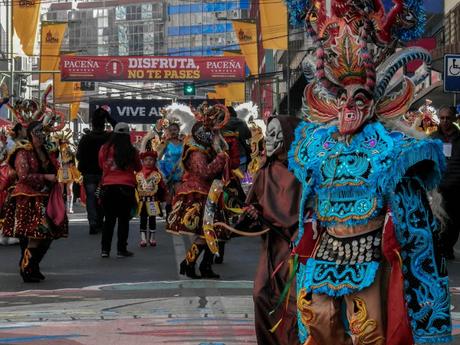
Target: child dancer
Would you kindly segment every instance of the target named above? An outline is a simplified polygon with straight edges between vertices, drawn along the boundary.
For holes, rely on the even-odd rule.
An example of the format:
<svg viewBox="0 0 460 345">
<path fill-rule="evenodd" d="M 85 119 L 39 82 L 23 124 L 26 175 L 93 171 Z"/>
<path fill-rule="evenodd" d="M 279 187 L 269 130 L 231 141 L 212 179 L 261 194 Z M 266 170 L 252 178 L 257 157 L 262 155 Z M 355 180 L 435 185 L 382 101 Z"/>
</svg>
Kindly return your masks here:
<svg viewBox="0 0 460 345">
<path fill-rule="evenodd" d="M 141 240 L 139 245 L 142 247 L 146 247 L 148 242 L 153 248 L 157 243 L 155 238 L 156 226 L 156 216 L 160 214 L 160 206 L 159 202 L 164 202 L 168 197 L 168 193 L 161 174 L 156 167 L 157 155 L 156 151 L 144 151 L 140 156 L 143 166 L 142 171 L 136 174 L 137 186 L 137 190 L 139 198 L 138 213 L 140 217 L 140 228 Z M 147 222 L 149 227 L 149 231 L 147 235 Z"/>
</svg>

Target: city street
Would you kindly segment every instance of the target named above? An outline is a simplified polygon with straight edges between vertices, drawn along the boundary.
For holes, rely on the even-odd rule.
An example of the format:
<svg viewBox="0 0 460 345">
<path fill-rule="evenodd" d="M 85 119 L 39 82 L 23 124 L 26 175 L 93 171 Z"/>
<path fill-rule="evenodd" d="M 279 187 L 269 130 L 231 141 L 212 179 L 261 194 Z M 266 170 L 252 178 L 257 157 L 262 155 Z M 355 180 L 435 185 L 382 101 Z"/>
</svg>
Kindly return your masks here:
<svg viewBox="0 0 460 345">
<path fill-rule="evenodd" d="M 259 239 L 235 239 L 227 246 L 224 264 L 215 266 L 215 271 L 222 275 L 222 280 L 190 280 L 178 274 L 178 264 L 183 258 L 189 238 L 174 237 L 164 232 L 164 222 L 160 220 L 157 235 L 158 247 L 138 248 L 138 220 L 132 220 L 129 247 L 135 254 L 133 258 L 117 259 L 113 250 L 111 259 L 100 258 L 100 235 L 89 235 L 84 212 L 71 215 L 70 238 L 54 242 L 42 264 L 42 271 L 48 278 L 40 284 L 23 284 L 17 272 L 18 246 L 0 247 L 1 270 L 0 275 L 0 344 L 47 344 L 51 345 L 78 344 L 216 344 L 255 344 L 251 290 L 253 276 L 257 264 Z"/>
<path fill-rule="evenodd" d="M 190 280 L 178 274 L 178 263 L 182 260 L 189 238 L 173 237 L 163 231 L 165 222 L 159 220 L 158 247 L 138 248 L 138 221 L 134 220 L 131 227 L 129 246 L 135 253 L 134 258 L 118 259 L 113 255 L 108 259 L 101 258 L 99 248 L 100 234 L 89 236 L 84 212 L 78 206 L 79 213 L 71 215 L 71 230 L 69 239 L 56 241 L 43 262 L 42 269 L 48 278 L 40 284 L 23 284 L 17 272 L 18 246 L 0 247 L 1 272 L 0 277 L 0 344 L 69 345 L 86 344 L 128 345 L 135 344 L 154 344 L 217 345 L 256 344 L 253 325 L 254 319 L 251 292 L 253 275 L 257 264 L 259 239 L 235 239 L 227 246 L 224 265 L 215 265 L 215 271 L 222 275 L 222 280 Z M 452 304 L 460 307 L 460 261 L 450 263 Z M 454 334 L 460 334 L 460 309 L 453 308 Z M 460 344 L 459 335 L 454 343 Z"/>
</svg>

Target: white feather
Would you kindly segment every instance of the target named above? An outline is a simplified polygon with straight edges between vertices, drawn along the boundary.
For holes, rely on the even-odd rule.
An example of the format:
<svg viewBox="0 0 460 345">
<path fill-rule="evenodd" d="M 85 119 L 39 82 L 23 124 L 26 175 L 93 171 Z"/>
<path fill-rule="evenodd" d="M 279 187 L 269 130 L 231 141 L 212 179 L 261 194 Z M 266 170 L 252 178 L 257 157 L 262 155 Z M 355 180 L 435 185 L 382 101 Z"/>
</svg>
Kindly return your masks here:
<svg viewBox="0 0 460 345">
<path fill-rule="evenodd" d="M 168 111 L 166 118 L 170 121 L 177 120 L 180 124 L 181 133 L 187 135 L 191 134 L 191 130 L 196 121 L 195 117 L 189 106 L 182 104 L 174 103 L 166 107 L 167 113 Z"/>
</svg>

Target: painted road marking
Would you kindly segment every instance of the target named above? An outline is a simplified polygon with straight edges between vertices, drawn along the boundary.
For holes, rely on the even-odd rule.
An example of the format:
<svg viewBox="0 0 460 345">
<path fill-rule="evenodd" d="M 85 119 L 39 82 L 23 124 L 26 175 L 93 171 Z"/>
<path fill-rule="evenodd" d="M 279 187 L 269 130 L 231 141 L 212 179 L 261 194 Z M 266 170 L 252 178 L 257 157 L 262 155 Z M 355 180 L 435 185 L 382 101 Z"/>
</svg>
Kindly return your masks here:
<svg viewBox="0 0 460 345">
<path fill-rule="evenodd" d="M 48 340 L 65 339 L 78 337 L 82 336 L 78 334 L 70 334 L 68 335 L 59 335 L 47 336 L 43 335 L 37 336 L 22 337 L 10 338 L 0 338 L 0 342 L 8 344 L 20 343 L 38 341 Z"/>
</svg>

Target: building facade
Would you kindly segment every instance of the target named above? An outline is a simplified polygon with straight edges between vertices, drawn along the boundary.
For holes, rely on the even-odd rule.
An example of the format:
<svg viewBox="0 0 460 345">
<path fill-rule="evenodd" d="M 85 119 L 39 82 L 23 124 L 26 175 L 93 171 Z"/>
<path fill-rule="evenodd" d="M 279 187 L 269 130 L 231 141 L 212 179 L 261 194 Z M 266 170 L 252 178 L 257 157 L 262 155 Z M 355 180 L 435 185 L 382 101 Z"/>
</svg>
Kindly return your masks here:
<svg viewBox="0 0 460 345">
<path fill-rule="evenodd" d="M 201 56 L 222 55 L 223 50 L 239 50 L 238 42 L 233 29 L 231 20 L 238 19 L 246 19 L 248 15 L 249 5 L 249 0 L 190 0 L 186 1 L 178 0 L 169 0 L 167 3 L 167 26 L 166 30 L 167 44 L 167 54 L 179 56 Z"/>
<path fill-rule="evenodd" d="M 84 55 L 112 56 L 135 55 L 162 55 L 166 54 L 165 39 L 166 6 L 164 1 L 149 2 L 145 0 L 115 0 L 111 1 L 90 1 L 74 4 L 70 2 L 51 4 L 45 18 L 50 21 L 68 21 L 67 46 L 61 49 L 65 50 L 74 51 Z"/>
</svg>

